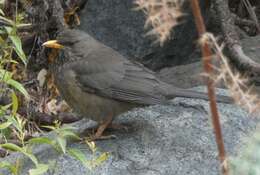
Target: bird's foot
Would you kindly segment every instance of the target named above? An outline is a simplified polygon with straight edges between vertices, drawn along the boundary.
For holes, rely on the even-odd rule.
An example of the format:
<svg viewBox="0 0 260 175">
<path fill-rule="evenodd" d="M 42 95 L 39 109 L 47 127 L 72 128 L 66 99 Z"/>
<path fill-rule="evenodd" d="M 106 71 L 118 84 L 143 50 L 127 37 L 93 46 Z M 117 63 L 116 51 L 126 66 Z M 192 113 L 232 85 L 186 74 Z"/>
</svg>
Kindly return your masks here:
<svg viewBox="0 0 260 175">
<path fill-rule="evenodd" d="M 104 127 L 104 125 L 100 125 L 99 127 L 95 129 L 93 127 L 92 134 L 91 133 L 88 139 L 90 141 L 100 140 L 115 139 L 117 138 L 117 136 L 112 134 L 110 135 L 103 135 L 105 129 L 120 130 L 129 131 L 129 130 L 128 126 L 127 126 L 120 124 L 109 124 L 108 126 Z"/>
<path fill-rule="evenodd" d="M 129 131 L 129 127 L 122 124 L 113 123 L 111 124 L 106 128 L 111 129 L 120 130 Z"/>
<path fill-rule="evenodd" d="M 114 139 L 117 137 L 114 135 L 110 135 L 104 136 L 103 134 L 106 128 L 108 128 L 109 124 L 110 126 L 113 118 L 112 117 L 112 116 L 107 119 L 109 120 L 107 120 L 98 127 L 96 133 L 94 135 L 90 136 L 90 140 L 92 141 L 97 140 L 105 140 L 110 139 Z"/>
<path fill-rule="evenodd" d="M 91 136 L 88 138 L 88 141 L 105 140 L 116 139 L 117 138 L 116 135 L 105 135 L 107 136 L 103 135 L 100 136 L 95 134 Z"/>
</svg>

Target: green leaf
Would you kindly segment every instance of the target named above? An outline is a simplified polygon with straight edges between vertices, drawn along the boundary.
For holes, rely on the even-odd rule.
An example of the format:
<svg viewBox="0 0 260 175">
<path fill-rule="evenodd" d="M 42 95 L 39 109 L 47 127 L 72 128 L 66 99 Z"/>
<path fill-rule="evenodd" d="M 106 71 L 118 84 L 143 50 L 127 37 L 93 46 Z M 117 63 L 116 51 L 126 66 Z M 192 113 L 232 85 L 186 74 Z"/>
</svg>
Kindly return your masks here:
<svg viewBox="0 0 260 175">
<path fill-rule="evenodd" d="M 5 16 L 5 15 L 2 9 L 0 9 L 0 14 L 4 16 Z"/>
<path fill-rule="evenodd" d="M 13 104 L 8 104 L 4 106 L 1 106 L 0 109 L 2 110 L 8 110 L 12 105 Z"/>
<path fill-rule="evenodd" d="M 12 86 L 18 90 L 20 92 L 28 99 L 29 99 L 29 94 L 28 93 L 22 84 L 12 79 L 9 79 L 6 83 Z"/>
<path fill-rule="evenodd" d="M 58 136 L 57 141 L 61 149 L 64 154 L 66 153 L 66 143 L 67 145 L 66 139 L 62 138 L 63 137 L 59 137 Z"/>
<path fill-rule="evenodd" d="M 64 124 L 61 129 L 64 130 L 75 130 L 77 129 L 73 126 L 66 124 Z"/>
<path fill-rule="evenodd" d="M 0 28 L 0 35 L 3 35 L 7 33 L 4 31 L 4 30 Z M 3 46 L 5 44 L 1 41 L 3 40 L 0 41 Z"/>
<path fill-rule="evenodd" d="M 29 23 L 23 23 L 21 24 L 17 24 L 17 27 L 18 29 L 24 27 L 29 27 L 33 25 Z"/>
<path fill-rule="evenodd" d="M 38 166 L 38 161 L 36 157 L 32 154 L 25 151 L 23 151 L 23 154 L 27 156 L 27 157 L 31 159 L 31 161 L 36 165 L 34 166 Z"/>
<path fill-rule="evenodd" d="M 39 137 L 37 138 L 33 138 L 28 141 L 29 144 L 44 144 L 53 145 L 54 143 L 54 141 L 46 137 Z"/>
<path fill-rule="evenodd" d="M 28 141 L 28 142 L 30 145 L 39 144 L 47 144 L 52 146 L 55 150 L 60 151 L 60 147 L 57 145 L 55 140 L 51 140 L 50 138 L 44 137 L 41 137 L 37 138 L 33 138 Z"/>
<path fill-rule="evenodd" d="M 38 166 L 34 169 L 30 169 L 29 171 L 29 175 L 41 175 L 46 172 L 48 171 L 49 167 L 49 165 L 45 164 L 38 164 Z"/>
<path fill-rule="evenodd" d="M 12 143 L 6 143 L 4 144 L 0 144 L 0 148 L 1 147 L 8 150 L 15 151 L 23 153 L 24 152 L 23 148 L 20 147 Z"/>
<path fill-rule="evenodd" d="M 4 45 L 5 42 L 3 38 L 0 36 L 0 44 L 3 45 Z M 1 33 L 0 32 L 0 34 L 1 34 Z"/>
<path fill-rule="evenodd" d="M 79 140 L 82 139 L 74 133 L 74 132 L 66 130 L 63 130 L 59 133 L 65 138 L 69 138 L 67 137 L 73 138 L 75 138 Z"/>
<path fill-rule="evenodd" d="M 52 130 L 56 130 L 56 128 L 52 126 L 42 126 L 40 127 L 46 128 Z"/>
<path fill-rule="evenodd" d="M 95 142 L 91 141 L 85 140 L 85 142 L 91 150 L 93 154 L 94 153 L 95 153 L 97 149 Z"/>
<path fill-rule="evenodd" d="M 0 79 L 2 79 L 2 81 L 6 82 L 8 80 L 12 78 L 12 73 L 6 70 L 2 69 L 0 69 Z"/>
<path fill-rule="evenodd" d="M 7 169 L 14 175 L 18 174 L 18 169 L 16 168 L 17 167 L 8 162 L 2 161 L 0 163 L 0 169 L 5 168 Z"/>
<path fill-rule="evenodd" d="M 22 44 L 20 39 L 14 30 L 10 27 L 5 27 L 5 28 L 7 31 L 9 35 L 8 35 L 14 45 L 14 50 L 15 50 L 17 54 L 26 66 L 27 62 L 27 61 L 26 57 L 22 48 Z"/>
<path fill-rule="evenodd" d="M 94 160 L 94 167 L 98 166 L 102 163 L 108 159 L 109 153 L 107 152 L 103 153 L 98 157 L 98 158 Z"/>
<path fill-rule="evenodd" d="M 13 126 L 20 132 L 18 133 L 20 133 L 24 132 L 22 131 L 22 127 L 19 122 L 19 117 L 17 116 L 8 116 L 7 120 L 8 118 L 8 121 L 11 121 Z"/>
<path fill-rule="evenodd" d="M 92 161 L 87 160 L 87 159 L 83 152 L 78 149 L 75 149 L 73 148 L 68 150 L 69 155 L 70 155 L 81 162 L 84 166 L 90 169 L 91 169 L 98 166 L 102 163 L 108 159 L 109 154 L 110 153 L 106 152 L 102 154 L 97 158 Z"/>
<path fill-rule="evenodd" d="M 36 157 L 32 154 L 25 150 L 27 149 L 23 148 L 11 143 L 6 143 L 4 144 L 0 144 L 0 148 L 1 147 L 5 149 L 11 150 L 12 151 L 16 151 L 22 153 L 26 156 L 31 159 L 33 163 L 37 166 L 38 165 L 38 161 Z"/>
<path fill-rule="evenodd" d="M 18 108 L 18 99 L 15 93 L 13 91 L 12 93 L 12 114 L 15 115 L 16 115 Z"/>
<path fill-rule="evenodd" d="M 1 124 L 0 125 L 0 130 L 2 130 L 7 128 L 13 123 L 9 121 L 8 121 L 6 122 L 5 122 Z"/>
<path fill-rule="evenodd" d="M 20 63 L 15 60 L 5 59 L 3 61 L 2 59 L 2 64 L 6 64 L 4 63 L 8 64 L 6 63 L 12 63 L 16 64 Z M 1 43 L 1 38 L 0 40 L 0 45 Z"/>
<path fill-rule="evenodd" d="M 78 149 L 76 149 L 72 148 L 68 150 L 69 155 L 70 155 L 81 162 L 82 164 L 88 168 L 90 168 L 90 166 L 89 162 L 83 152 Z"/>
<path fill-rule="evenodd" d="M 5 23 L 9 25 L 10 25 L 14 26 L 16 24 L 11 20 L 2 16 L 0 16 L 0 20 L 1 20 Z"/>
<path fill-rule="evenodd" d="M 10 127 L 2 130 L 1 130 L 0 134 L 1 132 L 0 136 L 1 134 L 7 139 L 11 139 L 12 135 L 12 131 Z"/>
<path fill-rule="evenodd" d="M 29 95 L 25 88 L 24 89 L 23 85 L 16 81 L 12 79 L 12 73 L 8 71 L 1 69 L 0 70 L 0 80 L 4 81 L 7 84 L 13 87 L 23 94 L 27 99 L 29 99 Z"/>
</svg>

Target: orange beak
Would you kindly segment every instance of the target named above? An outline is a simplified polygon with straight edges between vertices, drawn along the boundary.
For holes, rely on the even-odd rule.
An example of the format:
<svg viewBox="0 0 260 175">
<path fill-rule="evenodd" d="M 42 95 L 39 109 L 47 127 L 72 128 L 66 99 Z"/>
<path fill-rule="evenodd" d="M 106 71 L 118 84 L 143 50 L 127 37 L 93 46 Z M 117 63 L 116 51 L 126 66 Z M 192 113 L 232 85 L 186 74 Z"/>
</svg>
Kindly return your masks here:
<svg viewBox="0 0 260 175">
<path fill-rule="evenodd" d="M 57 40 L 50 40 L 42 44 L 42 46 L 50 48 L 61 49 L 64 47 L 63 45 L 59 44 Z"/>
</svg>

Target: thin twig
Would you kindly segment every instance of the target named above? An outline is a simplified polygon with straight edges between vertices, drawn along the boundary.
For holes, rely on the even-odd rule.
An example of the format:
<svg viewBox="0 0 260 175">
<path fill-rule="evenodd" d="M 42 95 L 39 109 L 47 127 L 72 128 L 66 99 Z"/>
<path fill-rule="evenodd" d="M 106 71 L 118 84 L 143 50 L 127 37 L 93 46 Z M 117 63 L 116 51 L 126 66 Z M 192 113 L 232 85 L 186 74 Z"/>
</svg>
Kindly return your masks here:
<svg viewBox="0 0 260 175">
<path fill-rule="evenodd" d="M 250 17 L 254 22 L 257 28 L 259 34 L 260 30 L 260 26 L 255 12 L 250 2 L 248 1 L 250 0 L 245 0 L 241 1 L 243 2 L 248 12 Z"/>
<path fill-rule="evenodd" d="M 221 165 L 222 171 L 224 175 L 228 175 L 228 169 L 226 165 L 226 158 L 224 144 L 222 136 L 220 121 L 216 102 L 215 89 L 213 80 L 207 79 L 207 86 L 210 105 L 211 112 L 212 116 L 212 121 L 214 128 L 215 133 L 215 137 L 218 149 L 220 161 L 221 161 Z M 198 0 L 190 0 L 193 13 L 197 29 L 200 36 L 201 36 L 206 33 L 206 28 L 202 17 L 200 8 Z M 211 56 L 212 54 L 209 46 L 206 42 L 201 48 L 203 56 L 204 71 L 208 74 L 210 75 L 212 71 L 211 60 Z"/>
</svg>

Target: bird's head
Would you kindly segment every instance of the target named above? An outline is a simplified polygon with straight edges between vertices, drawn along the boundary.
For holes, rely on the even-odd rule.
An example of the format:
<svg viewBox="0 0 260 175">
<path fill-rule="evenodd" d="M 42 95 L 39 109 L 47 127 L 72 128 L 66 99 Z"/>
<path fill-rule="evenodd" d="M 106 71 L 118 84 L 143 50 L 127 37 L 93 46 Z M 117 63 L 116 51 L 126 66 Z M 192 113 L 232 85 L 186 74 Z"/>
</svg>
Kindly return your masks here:
<svg viewBox="0 0 260 175">
<path fill-rule="evenodd" d="M 61 59 L 65 59 L 68 60 L 75 59 L 80 59 L 84 58 L 84 54 L 86 54 L 86 56 L 91 49 L 88 48 L 91 48 L 93 39 L 91 36 L 84 32 L 76 29 L 65 29 L 58 34 L 56 40 L 50 40 L 44 43 L 43 44 L 44 47 L 53 48 L 59 49 L 63 51 L 60 53 L 64 55 L 60 58 L 61 57 L 58 57 L 57 62 L 63 62 L 66 61 Z"/>
<path fill-rule="evenodd" d="M 68 47 L 72 47 L 75 44 L 83 40 L 84 39 L 86 39 L 87 34 L 81 31 L 74 29 L 66 29 L 62 31 L 58 34 L 58 35 L 56 40 L 50 40 L 44 43 L 43 44 L 44 47 L 52 48 L 61 49 Z"/>
</svg>

